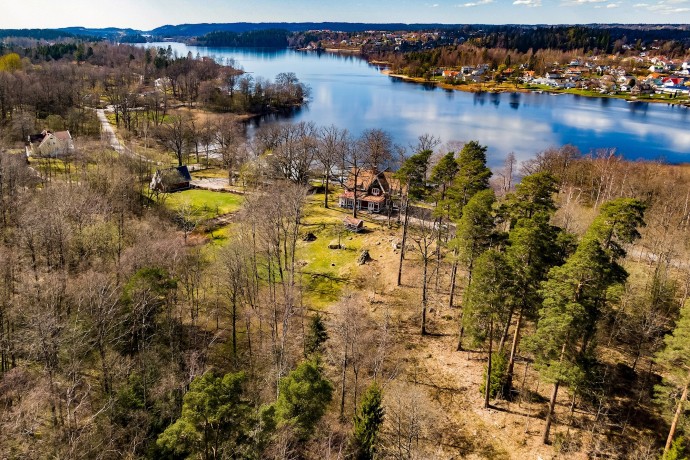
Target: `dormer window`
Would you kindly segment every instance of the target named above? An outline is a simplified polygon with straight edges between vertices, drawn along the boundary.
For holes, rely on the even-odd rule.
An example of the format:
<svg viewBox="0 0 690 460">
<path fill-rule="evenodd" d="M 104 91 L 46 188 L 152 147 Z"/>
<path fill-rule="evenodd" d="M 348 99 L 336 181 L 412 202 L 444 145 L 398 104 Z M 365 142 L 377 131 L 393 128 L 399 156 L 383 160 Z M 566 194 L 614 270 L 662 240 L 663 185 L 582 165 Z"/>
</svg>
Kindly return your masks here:
<svg viewBox="0 0 690 460">
<path fill-rule="evenodd" d="M 376 196 L 380 195 L 380 189 L 378 188 L 373 188 L 371 189 L 372 195 Z"/>
</svg>

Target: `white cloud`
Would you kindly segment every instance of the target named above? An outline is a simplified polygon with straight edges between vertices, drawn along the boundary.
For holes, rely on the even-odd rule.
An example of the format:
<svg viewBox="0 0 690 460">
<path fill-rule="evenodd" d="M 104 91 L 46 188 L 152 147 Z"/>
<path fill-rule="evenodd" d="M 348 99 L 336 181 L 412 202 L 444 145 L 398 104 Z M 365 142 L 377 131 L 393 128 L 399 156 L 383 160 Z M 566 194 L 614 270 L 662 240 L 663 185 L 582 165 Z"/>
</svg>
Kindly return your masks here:
<svg viewBox="0 0 690 460">
<path fill-rule="evenodd" d="M 683 13 L 690 12 L 690 7 L 689 0 L 661 0 L 654 4 L 644 3 L 635 4 L 633 7 L 645 9 L 649 11 L 664 15 Z"/>
<path fill-rule="evenodd" d="M 598 5 L 593 8 L 597 9 L 604 9 L 602 8 L 610 9 L 617 8 L 624 2 L 618 2 L 616 3 L 609 3 L 605 5 Z"/>
<path fill-rule="evenodd" d="M 456 6 L 460 7 L 473 7 L 485 5 L 490 4 L 494 2 L 494 0 L 477 0 L 479 1 L 464 3 Z"/>
<path fill-rule="evenodd" d="M 523 6 L 530 7 L 539 7 L 543 6 L 541 0 L 514 0 L 513 5 Z"/>
</svg>

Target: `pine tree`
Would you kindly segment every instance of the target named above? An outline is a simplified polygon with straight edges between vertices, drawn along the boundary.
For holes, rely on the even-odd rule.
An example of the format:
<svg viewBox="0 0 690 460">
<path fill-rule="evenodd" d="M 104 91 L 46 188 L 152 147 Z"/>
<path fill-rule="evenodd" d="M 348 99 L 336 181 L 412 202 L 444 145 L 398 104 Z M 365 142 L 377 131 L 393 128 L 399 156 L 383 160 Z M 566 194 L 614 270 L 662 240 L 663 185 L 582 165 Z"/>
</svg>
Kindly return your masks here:
<svg viewBox="0 0 690 460">
<path fill-rule="evenodd" d="M 475 279 L 468 289 L 465 297 L 463 311 L 463 325 L 477 344 L 488 340 L 487 372 L 486 374 L 484 407 L 488 409 L 491 391 L 492 359 L 494 337 L 499 325 L 507 320 L 507 314 L 510 304 L 513 300 L 510 291 L 512 274 L 504 254 L 494 250 L 487 250 L 476 260 Z"/>
<path fill-rule="evenodd" d="M 643 225 L 644 204 L 635 199 L 616 199 L 603 205 L 599 214 L 583 237 L 576 250 L 562 266 L 551 269 L 541 291 L 543 301 L 535 333 L 530 340 L 531 348 L 535 355 L 535 363 L 542 376 L 554 385 L 549 405 L 543 437 L 544 443 L 548 443 L 550 428 L 559 387 L 563 384 L 576 385 L 584 379 L 583 358 L 592 352 L 592 339 L 596 331 L 597 323 L 607 304 L 607 290 L 614 285 L 624 283 L 628 274 L 617 262 L 626 255 L 622 246 L 640 236 L 637 227 Z"/>
<path fill-rule="evenodd" d="M 509 228 L 513 228 L 519 219 L 529 219 L 540 213 L 551 214 L 556 208 L 553 198 L 554 194 L 558 192 L 558 181 L 554 176 L 546 172 L 538 172 L 525 177 L 516 186 L 515 192 L 508 194 L 501 210 L 509 222 Z"/>
<path fill-rule="evenodd" d="M 321 368 L 314 358 L 303 362 L 294 370 L 281 380 L 279 384 L 279 395 L 276 404 L 276 414 L 279 422 L 283 424 L 292 425 L 301 439 L 306 439 L 313 434 L 313 430 L 317 423 L 325 413 L 328 403 L 332 400 L 333 386 L 323 375 Z"/>
<path fill-rule="evenodd" d="M 494 233 L 494 224 L 493 205 L 496 197 L 491 189 L 478 192 L 465 206 L 463 215 L 456 227 L 456 236 L 451 243 L 457 254 L 456 261 L 462 263 L 467 271 L 468 275 L 467 290 L 471 287 L 475 260 L 489 247 Z M 461 351 L 464 325 L 461 324 L 457 350 Z M 454 291 L 454 279 L 451 279 L 451 299 Z"/>
<path fill-rule="evenodd" d="M 444 216 L 450 218 L 450 208 L 453 204 L 447 198 L 447 190 L 452 184 L 459 170 L 459 166 L 455 158 L 455 152 L 449 152 L 433 167 L 430 180 L 436 187 L 436 192 L 437 210 Z"/>
<path fill-rule="evenodd" d="M 504 397 L 508 397 L 507 392 L 511 391 L 514 366 L 520 339 L 521 328 L 525 318 L 533 318 L 542 300 L 539 291 L 541 284 L 545 279 L 549 269 L 563 263 L 558 244 L 559 229 L 549 224 L 550 213 L 541 212 L 536 214 L 531 218 L 525 218 L 518 220 L 510 232 L 508 239 L 509 244 L 506 250 L 506 257 L 512 269 L 513 276 L 512 289 L 516 300 L 513 305 L 517 310 L 517 318 L 510 351 L 508 357 L 505 391 Z M 506 339 L 513 312 L 511 309 L 501 343 Z M 499 345 L 499 351 L 503 346 Z"/>
<path fill-rule="evenodd" d="M 224 458 L 239 449 L 242 445 L 247 443 L 252 420 L 250 402 L 243 397 L 242 385 L 246 379 L 245 373 L 234 373 L 218 376 L 212 372 L 208 372 L 194 379 L 184 397 L 181 417 L 158 436 L 157 445 L 165 451 L 208 459 Z"/>
<path fill-rule="evenodd" d="M 464 208 L 463 217 L 458 221 L 456 231 L 456 236 L 453 243 L 458 249 L 459 259 L 463 264 L 468 272 L 468 283 L 471 284 L 474 262 L 478 256 L 482 253 L 489 247 L 494 230 L 494 220 L 493 205 L 495 201 L 494 191 L 490 190 L 482 190 L 473 196 Z"/>
<path fill-rule="evenodd" d="M 355 415 L 354 422 L 353 441 L 353 445 L 355 452 L 355 458 L 359 460 L 372 460 L 375 456 L 379 436 L 379 432 L 383 423 L 384 415 L 384 410 L 382 404 L 382 390 L 375 381 L 365 392 L 362 398 L 359 409 Z"/>
<path fill-rule="evenodd" d="M 427 175 L 430 158 L 433 152 L 430 150 L 424 150 L 407 158 L 395 176 L 407 189 L 404 199 L 404 203 L 402 207 L 405 213 L 398 271 L 397 285 L 400 286 L 402 279 L 402 271 L 405 254 L 406 243 L 409 221 L 409 211 L 410 203 L 415 200 L 420 200 L 424 198 L 428 192 Z"/>
<path fill-rule="evenodd" d="M 463 148 L 457 157 L 458 170 L 454 180 L 452 186 L 448 191 L 449 195 L 455 202 L 455 214 L 453 217 L 457 219 L 461 216 L 463 208 L 476 193 L 489 188 L 489 180 L 492 174 L 490 169 L 486 165 L 486 146 L 481 146 L 477 141 L 469 141 Z"/>
<path fill-rule="evenodd" d="M 465 207 L 478 192 L 489 189 L 489 180 L 491 176 L 491 171 L 486 165 L 486 148 L 475 141 L 469 141 L 462 149 L 457 159 L 457 169 L 451 186 L 447 190 L 447 204 L 442 205 L 447 207 L 451 219 L 457 223 L 462 218 Z M 459 249 L 456 245 L 453 250 L 453 263 L 451 271 L 449 306 L 453 307 L 459 259 Z"/>
<path fill-rule="evenodd" d="M 308 356 L 320 352 L 324 343 L 328 340 L 329 336 L 321 314 L 317 313 L 311 319 L 305 338 L 305 354 Z"/>
<path fill-rule="evenodd" d="M 672 333 L 666 336 L 665 341 L 665 348 L 657 355 L 657 360 L 665 366 L 669 372 L 669 378 L 664 382 L 682 395 L 678 400 L 667 439 L 664 451 L 665 458 L 671 448 L 680 417 L 686 404 L 690 382 L 690 301 L 687 301 L 681 311 L 680 317 Z"/>
</svg>

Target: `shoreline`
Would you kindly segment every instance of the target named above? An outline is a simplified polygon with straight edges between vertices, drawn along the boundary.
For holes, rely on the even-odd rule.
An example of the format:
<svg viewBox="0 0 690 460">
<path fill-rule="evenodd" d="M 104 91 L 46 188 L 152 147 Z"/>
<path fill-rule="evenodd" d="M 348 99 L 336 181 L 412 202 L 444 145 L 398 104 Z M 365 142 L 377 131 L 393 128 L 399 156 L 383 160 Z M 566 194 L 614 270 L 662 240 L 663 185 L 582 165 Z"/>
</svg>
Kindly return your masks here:
<svg viewBox="0 0 690 460">
<path fill-rule="evenodd" d="M 473 84 L 454 85 L 436 81 L 394 73 L 388 69 L 384 69 L 380 72 L 387 76 L 412 83 L 429 85 L 432 84 L 442 89 L 459 91 L 471 93 L 492 93 L 496 94 L 507 93 L 547 93 L 556 95 L 565 94 L 596 99 L 597 98 L 619 99 L 628 102 L 636 102 L 657 103 L 671 105 L 675 105 L 686 108 L 690 108 L 690 100 L 675 101 L 671 100 L 644 98 L 638 98 L 638 96 L 594 94 L 582 94 L 565 90 L 550 89 L 546 88 L 532 89 L 522 87 L 518 88 L 483 88 L 483 84 L 471 83 Z"/>
</svg>

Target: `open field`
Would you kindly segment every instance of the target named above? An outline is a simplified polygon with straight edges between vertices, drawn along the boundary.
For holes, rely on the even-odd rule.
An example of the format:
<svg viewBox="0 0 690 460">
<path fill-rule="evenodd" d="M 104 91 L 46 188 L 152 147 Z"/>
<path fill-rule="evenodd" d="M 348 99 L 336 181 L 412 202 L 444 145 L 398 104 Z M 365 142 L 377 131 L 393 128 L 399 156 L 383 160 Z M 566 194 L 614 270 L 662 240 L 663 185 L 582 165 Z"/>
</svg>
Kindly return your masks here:
<svg viewBox="0 0 690 460">
<path fill-rule="evenodd" d="M 185 207 L 189 208 L 196 217 L 201 220 L 206 220 L 237 211 L 240 207 L 243 200 L 242 196 L 234 194 L 192 189 L 168 194 L 162 199 L 165 206 L 173 212 L 179 212 Z"/>
</svg>

